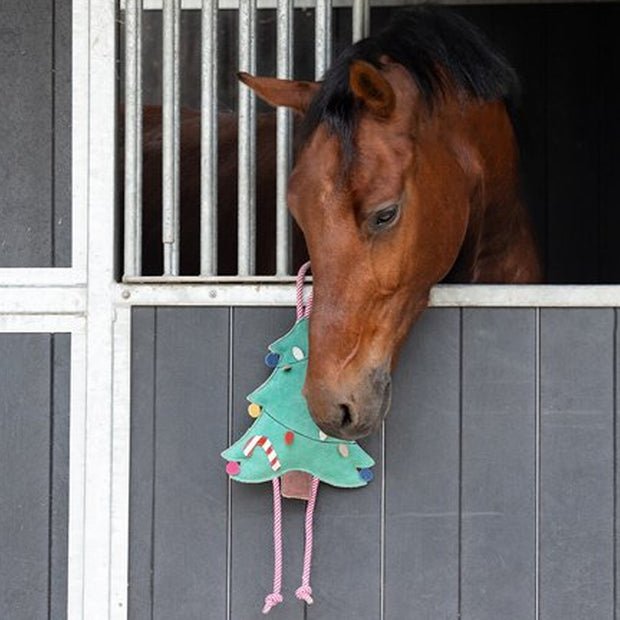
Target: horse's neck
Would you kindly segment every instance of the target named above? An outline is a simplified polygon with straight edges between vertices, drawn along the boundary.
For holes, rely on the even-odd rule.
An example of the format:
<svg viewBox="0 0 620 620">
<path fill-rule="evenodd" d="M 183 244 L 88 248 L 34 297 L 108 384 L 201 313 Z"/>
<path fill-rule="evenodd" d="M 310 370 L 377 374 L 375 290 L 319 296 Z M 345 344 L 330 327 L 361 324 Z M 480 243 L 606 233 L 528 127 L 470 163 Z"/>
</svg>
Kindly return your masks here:
<svg viewBox="0 0 620 620">
<path fill-rule="evenodd" d="M 469 116 L 462 136 L 469 148 L 469 154 L 475 164 L 471 167 L 472 187 L 470 198 L 470 218 L 464 241 L 456 262 L 446 280 L 456 282 L 501 283 L 532 283 L 541 281 L 541 266 L 530 219 L 518 195 L 518 154 L 512 126 L 503 105 L 496 103 L 476 106 Z"/>
</svg>

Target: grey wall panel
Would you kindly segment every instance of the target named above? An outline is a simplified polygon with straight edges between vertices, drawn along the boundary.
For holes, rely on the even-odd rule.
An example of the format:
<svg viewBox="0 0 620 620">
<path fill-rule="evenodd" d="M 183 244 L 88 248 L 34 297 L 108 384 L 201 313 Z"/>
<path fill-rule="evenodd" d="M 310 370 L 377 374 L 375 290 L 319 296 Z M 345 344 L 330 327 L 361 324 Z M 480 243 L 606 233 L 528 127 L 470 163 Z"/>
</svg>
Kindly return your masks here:
<svg viewBox="0 0 620 620">
<path fill-rule="evenodd" d="M 577 620 L 612 617 L 614 592 L 613 575 L 614 497 L 613 454 L 613 416 L 614 310 L 542 310 L 541 331 L 542 474 L 541 521 L 541 619 Z"/>
<path fill-rule="evenodd" d="M 71 57 L 68 31 L 71 21 L 71 3 L 66 0 L 60 2 L 32 0 L 4 0 L 2 4 L 0 42 L 0 89 L 2 93 L 3 113 L 0 117 L 0 212 L 3 224 L 0 233 L 0 267 L 42 267 L 67 265 L 70 253 L 68 247 L 70 224 L 70 65 Z M 56 231 L 59 247 L 56 251 Z M 54 135 L 58 128 L 58 142 Z"/>
<path fill-rule="evenodd" d="M 463 314 L 462 438 L 461 565 L 461 618 L 468 620 L 494 620 L 498 618 L 532 618 L 534 611 L 535 583 L 535 380 L 534 365 L 535 353 L 534 310 L 464 309 Z"/>
<path fill-rule="evenodd" d="M 54 64 L 52 77 L 54 90 L 53 113 L 53 167 L 52 171 L 54 188 L 52 199 L 53 211 L 53 267 L 67 267 L 71 265 L 72 242 L 71 237 L 72 216 L 71 212 L 72 176 L 71 166 L 72 162 L 71 144 L 72 136 L 72 107 L 71 103 L 72 81 L 72 0 L 55 0 L 54 5 L 55 12 L 54 23 Z"/>
<path fill-rule="evenodd" d="M 144 424 L 145 436 L 138 439 L 145 442 L 132 458 L 132 491 L 141 485 L 151 486 L 139 499 L 140 503 L 131 505 L 133 533 L 140 527 L 138 509 L 146 512 L 142 526 L 152 534 L 148 542 L 144 531 L 138 534 L 143 545 L 150 543 L 148 552 L 132 541 L 132 560 L 138 561 L 142 570 L 152 571 L 152 583 L 144 573 L 137 575 L 138 565 L 132 567 L 131 576 L 138 579 L 130 588 L 133 618 L 150 617 L 157 619 L 203 619 L 206 610 L 215 618 L 224 617 L 226 596 L 226 549 L 227 489 L 219 454 L 227 439 L 228 379 L 228 341 L 229 313 L 227 309 L 163 309 L 156 310 L 154 321 L 145 310 L 137 314 L 136 342 L 145 345 L 142 354 L 145 368 L 134 376 L 135 395 L 145 391 L 149 383 L 154 394 L 150 420 L 146 419 L 145 411 L 138 412 L 138 420 Z M 134 437 L 143 430 L 134 420 L 131 427 Z M 152 462 L 151 469 L 136 460 L 137 455 Z M 155 343 L 149 341 L 149 324 L 154 327 Z M 151 555 L 152 565 L 146 566 L 146 553 Z M 134 356 L 134 370 L 141 358 Z M 153 596 L 152 609 L 146 599 Z M 147 444 L 150 436 L 150 455 Z"/>
<path fill-rule="evenodd" d="M 49 620 L 63 620 L 66 616 L 67 590 L 68 536 L 69 458 L 70 398 L 71 376 L 71 336 L 67 334 L 54 334 L 52 338 L 52 415 L 51 430 L 50 493 L 50 537 Z"/>
<path fill-rule="evenodd" d="M 151 620 L 153 616 L 152 608 L 153 582 L 153 501 L 154 477 L 155 367 L 155 308 L 135 308 L 132 313 L 131 410 L 131 463 L 130 486 L 129 564 L 128 613 L 130 620 Z"/>
<path fill-rule="evenodd" d="M 225 607 L 226 575 L 226 479 L 223 475 L 219 451 L 228 434 L 226 412 L 228 404 L 228 309 L 157 309 L 156 319 L 155 418 L 154 440 L 155 450 L 154 480 L 153 618 L 162 620 L 203 618 L 206 608 L 215 618 L 223 615 Z"/>
<path fill-rule="evenodd" d="M 377 461 L 375 480 L 363 490 L 343 491 L 321 485 L 317 505 L 313 570 L 314 605 L 305 608 L 294 596 L 302 571 L 304 502 L 284 500 L 284 603 L 271 611 L 272 618 L 354 618 L 379 620 L 384 605 L 384 619 L 535 619 L 539 576 L 541 620 L 577 620 L 612 617 L 614 561 L 614 344 L 615 310 L 430 309 L 416 327 L 403 350 L 394 379 L 393 409 L 386 423 L 385 456 L 379 434 L 364 444 Z M 256 618 L 273 583 L 272 487 L 228 483 L 219 452 L 249 427 L 246 396 L 271 374 L 262 361 L 268 345 L 289 329 L 295 319 L 292 308 L 239 308 L 231 309 L 141 309 L 134 311 L 130 584 L 130 618 Z"/>
<path fill-rule="evenodd" d="M 428 311 L 413 331 L 401 354 L 394 380 L 393 406 L 386 423 L 386 521 L 385 618 L 391 620 L 410 618 L 445 620 L 456 618 L 458 611 L 459 407 L 459 310 L 434 309 Z"/>
<path fill-rule="evenodd" d="M 232 498 L 231 599 L 231 618 L 242 620 L 259 617 L 264 598 L 272 589 L 273 563 L 273 516 L 271 484 L 252 484 L 231 483 Z M 246 396 L 264 382 L 271 373 L 263 361 L 269 345 L 291 328 L 295 320 L 294 308 L 235 308 L 233 312 L 232 391 L 232 440 L 237 439 L 254 421 L 248 416 Z M 297 500 L 283 500 L 283 554 L 284 568 L 283 593 L 284 601 L 270 612 L 269 618 L 287 620 L 304 619 L 304 605 L 294 597 L 295 590 L 300 584 L 302 566 L 305 502 Z M 323 497 L 320 489 L 317 510 L 321 509 Z M 322 535 L 317 529 L 317 546 Z M 316 596 L 321 596 L 317 589 Z"/>
<path fill-rule="evenodd" d="M 0 338 L 0 361 L 3 369 L 0 378 L 0 498 L 0 617 L 15 620 L 31 620 L 35 618 L 65 618 L 66 614 L 62 602 L 66 591 L 67 489 L 68 467 L 67 453 L 68 439 L 68 337 L 58 337 L 53 347 L 54 338 L 46 334 L 2 334 Z M 59 372 L 54 373 L 55 363 Z"/>
<path fill-rule="evenodd" d="M 346 616 L 360 620 L 377 620 L 381 613 L 381 510 L 381 437 L 376 435 L 360 443 L 377 462 L 373 470 L 375 477 L 365 488 L 348 490 L 336 489 L 325 484 L 320 484 L 315 523 L 315 552 L 313 560 L 314 572 L 312 583 L 315 601 L 308 609 L 306 617 L 310 620 L 329 620 Z M 296 586 L 301 584 L 298 575 Z M 300 575 L 300 567 L 295 572 Z"/>
</svg>

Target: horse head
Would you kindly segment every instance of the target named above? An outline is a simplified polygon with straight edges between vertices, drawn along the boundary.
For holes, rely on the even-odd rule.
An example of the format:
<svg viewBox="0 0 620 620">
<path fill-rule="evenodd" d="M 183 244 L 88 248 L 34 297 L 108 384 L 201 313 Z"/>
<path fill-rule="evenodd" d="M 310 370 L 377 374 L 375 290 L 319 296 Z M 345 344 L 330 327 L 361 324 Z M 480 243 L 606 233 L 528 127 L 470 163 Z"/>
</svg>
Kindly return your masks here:
<svg viewBox="0 0 620 620">
<path fill-rule="evenodd" d="M 431 288 L 453 269 L 466 238 L 472 217 L 472 198 L 480 195 L 484 155 L 470 137 L 478 130 L 474 122 L 466 122 L 469 114 L 480 114 L 481 106 L 492 107 L 479 121 L 483 132 L 508 132 L 503 156 L 513 175 L 514 151 L 511 126 L 499 94 L 493 92 L 492 103 L 477 99 L 475 90 L 452 84 L 454 70 L 424 56 L 420 49 L 398 54 L 397 37 L 413 36 L 407 31 L 359 42 L 339 57 L 321 84 L 241 75 L 240 79 L 271 105 L 288 106 L 305 116 L 305 136 L 288 183 L 288 207 L 305 235 L 314 276 L 314 297 L 310 328 L 310 356 L 304 394 L 316 423 L 329 435 L 350 439 L 367 435 L 378 427 L 390 407 L 391 373 L 399 350 L 412 325 L 427 305 Z M 415 52 L 429 65 L 415 70 Z"/>
</svg>

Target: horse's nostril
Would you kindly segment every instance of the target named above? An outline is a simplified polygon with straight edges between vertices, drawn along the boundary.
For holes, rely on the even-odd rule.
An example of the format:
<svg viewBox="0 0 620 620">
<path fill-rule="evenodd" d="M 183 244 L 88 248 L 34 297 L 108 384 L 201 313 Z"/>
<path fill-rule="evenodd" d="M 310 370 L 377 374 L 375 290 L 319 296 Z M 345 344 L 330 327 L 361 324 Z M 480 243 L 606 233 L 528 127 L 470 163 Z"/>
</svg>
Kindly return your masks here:
<svg viewBox="0 0 620 620">
<path fill-rule="evenodd" d="M 348 426 L 353 422 L 350 407 L 346 404 L 340 404 L 339 406 L 342 414 L 341 425 L 343 428 Z"/>
</svg>

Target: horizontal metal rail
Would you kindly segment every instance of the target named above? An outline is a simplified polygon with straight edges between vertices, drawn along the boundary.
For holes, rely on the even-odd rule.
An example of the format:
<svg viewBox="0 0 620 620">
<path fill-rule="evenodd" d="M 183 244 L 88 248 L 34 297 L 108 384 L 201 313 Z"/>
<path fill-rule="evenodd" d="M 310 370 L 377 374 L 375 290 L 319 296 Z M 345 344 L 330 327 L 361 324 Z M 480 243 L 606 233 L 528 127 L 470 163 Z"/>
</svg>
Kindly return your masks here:
<svg viewBox="0 0 620 620">
<path fill-rule="evenodd" d="M 262 306 L 295 305 L 294 278 L 230 278 L 204 279 L 187 277 L 174 280 L 174 286 L 158 278 L 142 279 L 137 283 L 129 282 L 118 285 L 118 303 L 137 305 L 250 305 Z M 472 284 L 456 285 L 440 284 L 432 288 L 429 307 L 576 307 L 620 307 L 620 286 L 614 285 L 476 285 Z"/>
<path fill-rule="evenodd" d="M 478 5 L 528 4 L 534 4 L 534 0 L 437 0 L 437 4 L 453 5 L 457 6 Z M 420 3 L 425 0 L 372 0 L 372 7 L 384 7 L 409 6 L 413 4 Z M 610 3 L 617 2 L 617 0 L 545 0 L 546 4 L 594 3 Z M 219 9 L 238 10 L 240 0 L 219 0 Z M 145 0 L 145 10 L 162 10 L 163 0 Z M 277 5 L 277 0 L 258 0 L 258 9 L 275 9 Z M 316 0 L 294 0 L 295 8 L 314 8 Z M 183 0 L 183 9 L 200 9 L 202 0 Z M 333 0 L 333 8 L 350 8 L 355 0 Z M 125 0 L 121 0 L 121 10 L 125 5 Z"/>
</svg>

